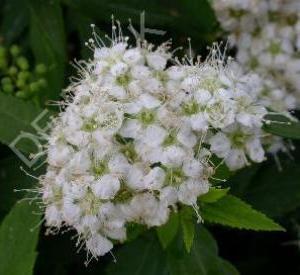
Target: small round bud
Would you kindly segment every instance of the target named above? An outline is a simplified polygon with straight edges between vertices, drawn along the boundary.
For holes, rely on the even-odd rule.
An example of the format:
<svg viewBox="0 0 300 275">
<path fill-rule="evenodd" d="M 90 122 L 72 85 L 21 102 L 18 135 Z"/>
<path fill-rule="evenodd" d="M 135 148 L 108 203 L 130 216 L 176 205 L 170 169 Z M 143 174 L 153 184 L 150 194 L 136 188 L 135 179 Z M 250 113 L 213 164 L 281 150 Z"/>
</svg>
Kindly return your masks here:
<svg viewBox="0 0 300 275">
<path fill-rule="evenodd" d="M 16 92 L 15 96 L 18 98 L 25 99 L 29 98 L 29 93 L 25 92 L 27 91 L 20 90 Z"/>
<path fill-rule="evenodd" d="M 23 70 L 27 70 L 29 69 L 29 65 L 28 61 L 25 57 L 21 56 L 17 58 L 16 62 L 20 69 Z"/>
<path fill-rule="evenodd" d="M 30 92 L 35 93 L 39 91 L 40 86 L 38 82 L 37 81 L 35 82 L 30 83 L 29 87 L 30 91 Z"/>
<path fill-rule="evenodd" d="M 46 79 L 42 78 L 40 78 L 37 82 L 40 88 L 45 88 L 47 86 L 47 82 Z"/>
<path fill-rule="evenodd" d="M 9 50 L 10 50 L 10 52 L 13 57 L 17 57 L 20 53 L 21 51 L 19 47 L 20 46 L 14 45 L 12 45 Z"/>
<path fill-rule="evenodd" d="M 45 65 L 43 64 L 38 64 L 35 69 L 35 70 L 37 74 L 42 74 L 46 73 L 47 69 Z"/>
<path fill-rule="evenodd" d="M 19 88 L 24 88 L 26 85 L 26 81 L 23 79 L 18 79 L 16 82 L 16 86 Z"/>
<path fill-rule="evenodd" d="M 12 84 L 12 81 L 10 77 L 4 77 L 1 79 L 1 83 L 4 85 L 8 84 Z"/>
<path fill-rule="evenodd" d="M 19 71 L 18 78 L 19 79 L 21 79 L 25 81 L 31 77 L 31 73 L 28 71 L 21 71 L 20 73 Z"/>
<path fill-rule="evenodd" d="M 17 74 L 18 72 L 18 71 L 17 67 L 13 66 L 11 66 L 8 70 L 8 74 L 11 76 L 13 76 Z"/>
<path fill-rule="evenodd" d="M 2 90 L 6 93 L 12 93 L 14 89 L 12 84 L 5 84 L 3 85 L 2 86 Z"/>
</svg>

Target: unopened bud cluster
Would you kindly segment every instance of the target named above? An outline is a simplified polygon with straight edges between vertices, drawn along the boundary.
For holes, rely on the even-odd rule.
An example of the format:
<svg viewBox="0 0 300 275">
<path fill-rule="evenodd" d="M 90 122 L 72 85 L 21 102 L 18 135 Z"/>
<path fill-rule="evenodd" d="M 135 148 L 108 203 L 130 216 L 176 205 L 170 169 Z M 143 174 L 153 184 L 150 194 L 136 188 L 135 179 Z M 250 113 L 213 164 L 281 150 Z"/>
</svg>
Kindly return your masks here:
<svg viewBox="0 0 300 275">
<path fill-rule="evenodd" d="M 46 72 L 46 67 L 44 64 L 40 64 L 36 65 L 34 69 L 31 69 L 28 59 L 24 56 L 22 54 L 20 47 L 16 45 L 12 45 L 11 47 L 7 48 L 0 45 L 0 92 L 8 94 L 14 95 L 19 98 L 25 99 L 29 99 L 33 98 L 38 97 L 41 90 L 47 85 L 44 76 Z"/>
</svg>

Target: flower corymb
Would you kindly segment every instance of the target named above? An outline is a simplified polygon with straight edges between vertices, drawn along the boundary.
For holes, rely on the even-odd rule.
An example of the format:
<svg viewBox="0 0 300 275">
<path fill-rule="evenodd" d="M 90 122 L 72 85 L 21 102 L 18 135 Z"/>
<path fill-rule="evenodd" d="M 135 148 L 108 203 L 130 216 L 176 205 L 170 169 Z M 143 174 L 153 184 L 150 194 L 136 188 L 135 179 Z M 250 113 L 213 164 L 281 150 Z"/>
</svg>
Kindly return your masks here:
<svg viewBox="0 0 300 275">
<path fill-rule="evenodd" d="M 68 87 L 64 109 L 54 121 L 54 126 L 48 138 L 47 151 L 47 172 L 40 180 L 45 208 L 46 225 L 51 228 L 71 227 L 77 231 L 80 242 L 84 242 L 87 250 L 94 257 L 102 256 L 111 250 L 115 242 L 122 242 L 126 240 L 126 228 L 129 223 L 143 224 L 148 227 L 159 226 L 167 222 L 171 211 L 175 211 L 182 205 L 188 205 L 194 208 L 200 220 L 201 211 L 197 205 L 198 197 L 208 192 L 217 164 L 210 159 L 215 156 L 231 170 L 239 169 L 253 162 L 262 162 L 265 157 L 265 149 L 272 144 L 262 131 L 262 124 L 267 111 L 260 94 L 259 76 L 251 74 L 243 74 L 240 68 L 231 60 L 224 61 L 217 45 L 213 46 L 210 57 L 204 62 L 193 62 L 189 57 L 180 62 L 171 54 L 169 42 L 156 47 L 144 41 L 137 42 L 135 46 L 130 46 L 128 39 L 121 34 L 121 29 L 113 26 L 113 36 L 106 45 L 96 33 L 88 44 L 94 52 L 93 60 L 86 62 L 77 62 L 80 78 Z"/>
</svg>

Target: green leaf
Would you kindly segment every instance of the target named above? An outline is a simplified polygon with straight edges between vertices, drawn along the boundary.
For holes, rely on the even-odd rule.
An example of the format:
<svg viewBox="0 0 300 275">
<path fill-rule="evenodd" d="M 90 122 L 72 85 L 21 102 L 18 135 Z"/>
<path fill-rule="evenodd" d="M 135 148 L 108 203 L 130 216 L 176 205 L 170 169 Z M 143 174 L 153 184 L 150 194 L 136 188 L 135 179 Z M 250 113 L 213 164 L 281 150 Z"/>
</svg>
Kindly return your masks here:
<svg viewBox="0 0 300 275">
<path fill-rule="evenodd" d="M 9 45 L 10 44 L 17 38 L 18 38 L 23 31 L 27 27 L 29 19 L 27 5 L 26 6 L 26 1 L 20 0 L 9 0 L 5 2 L 3 9 L 3 16 L 1 24 L 1 28 L 0 32 L 4 39 L 4 42 Z"/>
<path fill-rule="evenodd" d="M 211 6 L 207 0 L 191 0 L 187 1 L 181 0 L 177 0 L 178 6 L 178 12 L 181 16 L 180 15 L 180 20 L 176 26 L 176 27 L 186 33 L 187 26 L 189 26 L 188 32 L 190 36 L 193 36 L 196 40 L 199 35 L 200 31 L 202 36 L 202 41 L 197 41 L 204 46 L 204 39 L 210 43 L 215 41 L 215 33 L 217 25 L 217 21 L 213 10 Z"/>
<path fill-rule="evenodd" d="M 153 235 L 149 233 L 141 238 L 135 240 L 121 247 L 115 254 L 117 261 L 118 262 L 109 264 L 106 274 L 109 275 L 152 275 L 156 274 L 163 275 L 168 275 L 166 268 L 166 261 L 164 253 L 158 241 Z"/>
<path fill-rule="evenodd" d="M 183 235 L 183 239 L 187 252 L 190 253 L 193 244 L 195 232 L 195 226 L 194 213 L 192 208 L 190 207 L 184 207 L 180 212 L 180 220 L 182 228 Z"/>
<path fill-rule="evenodd" d="M 228 166 L 224 163 L 224 160 L 219 158 L 215 155 L 213 155 L 211 159 L 211 160 L 214 165 L 215 168 L 216 166 L 215 172 L 212 178 L 211 179 L 211 183 L 216 186 L 220 184 L 220 180 L 225 182 L 228 179 L 233 175 L 233 172 L 229 170 Z"/>
<path fill-rule="evenodd" d="M 127 227 L 127 238 L 126 242 L 129 242 L 136 239 L 137 238 L 143 233 L 147 230 L 147 227 L 143 225 L 134 223 L 128 223 L 126 229 Z"/>
<path fill-rule="evenodd" d="M 256 208 L 262 211 L 272 217 L 278 217 L 283 216 L 292 211 L 300 207 L 300 186 L 299 182 L 300 176 L 300 163 L 294 160 L 290 160 L 286 161 L 282 161 L 283 168 L 280 172 L 273 162 L 264 164 L 244 191 L 242 195 L 244 199 Z"/>
<path fill-rule="evenodd" d="M 77 31 L 80 42 L 79 49 L 80 47 L 81 58 L 87 60 L 93 56 L 93 52 L 84 43 L 88 41 L 88 39 L 92 37 L 92 30 L 90 25 L 94 22 L 93 21 L 92 19 L 86 16 L 82 15 L 82 13 L 78 12 L 77 11 L 72 9 L 68 9 L 68 15 L 67 19 L 68 21 L 68 25 L 72 27 L 72 31 Z M 97 29 L 97 34 L 102 36 L 102 33 L 98 30 Z"/>
<path fill-rule="evenodd" d="M 1 224 L 0 231 L 0 274 L 6 275 L 29 275 L 33 274 L 33 268 L 37 254 L 36 249 L 39 233 L 39 228 L 37 226 L 40 220 L 40 216 L 33 213 L 35 206 L 27 203 L 17 203 Z"/>
<path fill-rule="evenodd" d="M 35 56 L 36 62 L 45 64 L 48 68 L 47 77 L 47 81 L 48 85 L 45 92 L 44 97 L 47 99 L 58 99 L 64 80 L 64 72 L 66 60 L 66 46 L 62 11 L 59 0 L 29 0 L 28 4 L 30 12 L 30 27 L 31 45 Z"/>
<path fill-rule="evenodd" d="M 36 180 L 32 178 L 25 175 L 23 171 L 19 170 L 22 163 L 16 156 L 11 156 L 0 160 L 0 183 L 1 181 L 0 188 L 0 222 L 4 213 L 6 215 L 16 202 L 17 200 L 22 198 L 25 195 L 24 192 L 15 192 L 15 188 L 19 190 L 24 189 L 31 188 Z"/>
<path fill-rule="evenodd" d="M 154 0 L 150 1 L 146 0 L 127 0 L 126 3 L 122 0 L 104 0 L 100 1 L 96 0 L 64 0 L 64 3 L 73 9 L 79 12 L 83 15 L 98 21 L 101 19 L 107 24 L 112 14 L 125 25 L 124 29 L 127 28 L 128 17 L 133 23 L 138 32 L 140 29 L 141 13 L 145 10 L 145 27 L 163 31 L 168 30 L 168 34 L 163 36 L 146 33 L 146 39 L 156 37 L 158 40 L 161 36 L 165 40 L 169 38 L 172 32 L 176 34 L 176 37 L 187 38 L 187 25 L 188 27 L 188 36 L 192 36 L 192 38 L 204 46 L 206 40 L 213 40 L 213 35 L 217 22 L 211 7 L 206 0 L 199 1 L 195 0 L 186 1 L 174 0 L 171 7 L 167 1 Z"/>
<path fill-rule="evenodd" d="M 226 261 L 219 257 L 217 245 L 215 241 L 209 232 L 202 226 L 197 226 L 195 233 L 195 239 L 190 253 L 187 253 L 182 245 L 182 240 L 179 238 L 168 249 L 168 253 L 167 257 L 168 261 L 168 266 L 170 271 L 169 275 L 222 275 L 226 274 L 231 275 L 235 275 L 239 274 L 237 270 L 230 264 Z"/>
<path fill-rule="evenodd" d="M 225 275 L 238 275 L 240 274 L 238 270 L 229 262 L 225 260 L 221 259 L 220 259 L 222 267 L 223 273 Z"/>
<path fill-rule="evenodd" d="M 178 213 L 172 213 L 169 218 L 168 222 L 166 224 L 159 227 L 157 227 L 157 234 L 162 246 L 163 246 L 164 249 L 171 243 L 176 236 L 178 231 L 179 225 L 179 218 Z"/>
<path fill-rule="evenodd" d="M 0 126 L 1 124 L 0 133 L 0 142 L 8 145 L 20 136 L 21 132 L 27 132 L 33 135 L 37 135 L 34 129 L 31 125 L 31 122 L 43 111 L 31 102 L 18 99 L 12 96 L 6 95 L 0 93 Z M 24 152 L 35 152 L 37 148 L 35 143 L 33 142 L 34 138 L 29 136 L 23 138 L 17 143 L 16 147 Z"/>
<path fill-rule="evenodd" d="M 106 22 L 110 20 L 112 14 L 117 18 L 127 23 L 130 17 L 134 23 L 140 23 L 140 13 L 146 10 L 146 23 L 148 18 L 148 23 L 151 25 L 156 24 L 160 24 L 165 25 L 166 22 L 171 22 L 174 18 L 165 5 L 158 0 L 149 1 L 145 0 L 129 0 L 125 3 L 121 0 L 104 0 L 100 1 L 94 0 L 64 0 L 64 3 L 73 9 L 80 12 L 81 14 L 95 19 L 103 18 Z"/>
<path fill-rule="evenodd" d="M 203 204 L 201 211 L 201 215 L 205 221 L 221 224 L 227 226 L 233 227 L 241 229 L 257 230 L 270 231 L 284 231 L 284 228 L 279 225 L 263 214 L 255 210 L 249 205 L 238 198 L 231 195 L 227 195 L 216 202 L 211 204 Z"/>
<path fill-rule="evenodd" d="M 213 203 L 217 201 L 226 195 L 230 189 L 231 188 L 225 188 L 225 189 L 213 187 L 211 188 L 210 188 L 209 192 L 205 194 L 200 196 L 199 199 L 201 202 L 208 203 Z"/>
<path fill-rule="evenodd" d="M 152 232 L 147 232 L 147 234 L 121 247 L 115 252 L 117 263 L 110 263 L 105 274 L 110 275 L 197 275 L 237 275 L 239 274 L 233 266 L 219 256 L 216 242 L 207 230 L 202 226 L 198 226 L 195 235 L 195 239 L 190 253 L 187 252 L 180 234 L 177 234 L 177 238 L 168 246 L 167 250 L 163 250 L 157 239 Z"/>
<path fill-rule="evenodd" d="M 286 116 L 282 115 L 266 115 L 265 119 L 270 121 L 270 123 L 265 123 L 263 129 L 267 132 L 275 135 L 293 139 L 300 139 L 300 122 L 292 120 Z"/>
</svg>

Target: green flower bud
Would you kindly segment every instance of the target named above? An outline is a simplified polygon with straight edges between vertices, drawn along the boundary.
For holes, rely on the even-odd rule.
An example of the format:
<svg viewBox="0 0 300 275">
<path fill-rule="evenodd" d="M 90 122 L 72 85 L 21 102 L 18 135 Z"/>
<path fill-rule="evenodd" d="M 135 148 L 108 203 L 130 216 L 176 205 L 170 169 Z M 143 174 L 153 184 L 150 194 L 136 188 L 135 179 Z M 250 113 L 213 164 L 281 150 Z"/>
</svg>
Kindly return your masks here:
<svg viewBox="0 0 300 275">
<path fill-rule="evenodd" d="M 38 64 L 35 69 L 35 70 L 37 74 L 42 74 L 46 73 L 47 69 L 45 65 L 43 64 Z"/>
<path fill-rule="evenodd" d="M 17 58 L 16 62 L 20 69 L 23 70 L 27 70 L 29 69 L 29 65 L 28 61 L 25 57 L 21 56 Z"/>
<path fill-rule="evenodd" d="M 20 73 L 19 71 L 18 78 L 19 79 L 21 79 L 25 81 L 29 79 L 30 78 L 32 74 L 28 71 L 21 71 Z"/>
<path fill-rule="evenodd" d="M 20 90 L 16 92 L 16 97 L 23 99 L 25 99 L 29 98 L 30 95 L 26 91 Z"/>
<path fill-rule="evenodd" d="M 19 88 L 24 88 L 26 85 L 26 81 L 23 79 L 18 79 L 16 82 L 16 86 Z"/>
<path fill-rule="evenodd" d="M 9 94 L 13 92 L 14 88 L 12 84 L 4 84 L 3 86 L 2 84 L 2 88 L 5 93 L 9 93 Z"/>
<path fill-rule="evenodd" d="M 18 71 L 17 67 L 13 66 L 11 66 L 8 70 L 8 74 L 11 76 L 15 75 L 19 72 Z"/>
<path fill-rule="evenodd" d="M 20 46 L 14 45 L 13 44 L 10 48 L 10 52 L 13 57 L 17 57 L 20 53 L 21 51 L 19 47 Z"/>
<path fill-rule="evenodd" d="M 46 79 L 42 78 L 41 78 L 37 81 L 38 83 L 40 88 L 45 88 L 47 86 L 47 82 Z"/>
<path fill-rule="evenodd" d="M 12 81 L 10 77 L 4 77 L 1 79 L 1 83 L 4 85 L 8 84 L 12 84 Z"/>
<path fill-rule="evenodd" d="M 30 92 L 35 93 L 39 91 L 40 87 L 39 83 L 37 81 L 35 82 L 30 83 L 29 87 L 30 91 Z"/>
</svg>

